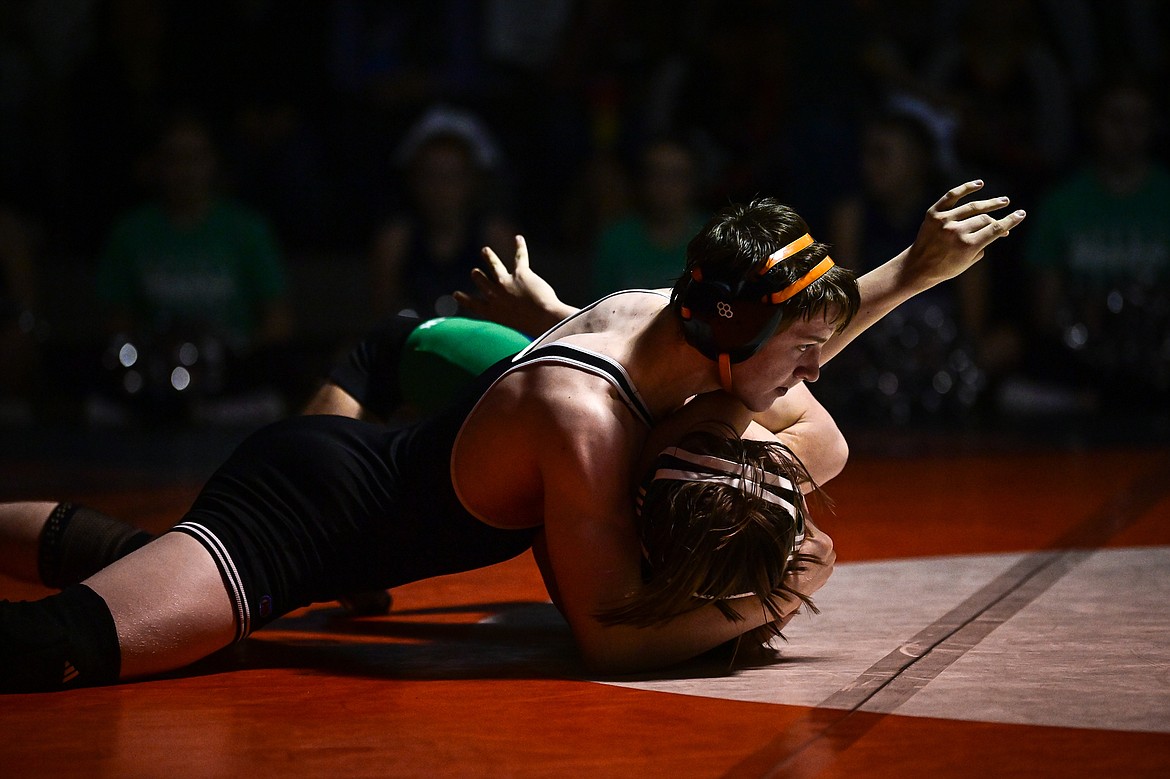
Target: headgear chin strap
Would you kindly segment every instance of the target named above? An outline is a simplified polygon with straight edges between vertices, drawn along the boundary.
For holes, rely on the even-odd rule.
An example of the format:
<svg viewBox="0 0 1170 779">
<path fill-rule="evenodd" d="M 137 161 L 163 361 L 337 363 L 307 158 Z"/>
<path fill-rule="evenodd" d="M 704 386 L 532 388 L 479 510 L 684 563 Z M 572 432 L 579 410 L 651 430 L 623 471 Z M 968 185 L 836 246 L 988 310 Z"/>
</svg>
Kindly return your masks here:
<svg viewBox="0 0 1170 779">
<path fill-rule="evenodd" d="M 721 386 L 725 391 L 730 392 L 732 388 L 733 380 L 732 382 L 731 361 L 729 353 L 721 353 L 718 357 L 718 361 L 719 377 Z"/>
<path fill-rule="evenodd" d="M 794 297 L 826 273 L 834 264 L 831 258 L 826 257 L 798 279 L 779 290 L 768 289 L 764 276 L 776 265 L 800 253 L 813 244 L 813 238 L 807 232 L 770 255 L 745 278 L 732 283 L 704 278 L 701 266 L 692 269 L 690 280 L 680 297 L 680 312 L 687 341 L 708 358 L 717 362 L 720 385 L 729 392 L 732 387 L 731 364 L 744 361 L 756 353 L 775 332 L 783 315 L 781 304 Z"/>
</svg>

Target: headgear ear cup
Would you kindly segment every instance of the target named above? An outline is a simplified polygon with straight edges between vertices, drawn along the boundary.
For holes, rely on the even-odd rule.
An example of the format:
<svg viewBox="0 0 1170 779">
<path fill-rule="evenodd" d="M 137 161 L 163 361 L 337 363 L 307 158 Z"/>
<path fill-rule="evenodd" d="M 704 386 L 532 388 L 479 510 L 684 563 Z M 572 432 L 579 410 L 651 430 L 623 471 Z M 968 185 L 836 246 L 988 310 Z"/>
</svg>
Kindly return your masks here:
<svg viewBox="0 0 1170 779">
<path fill-rule="evenodd" d="M 730 389 L 730 364 L 744 361 L 756 353 L 775 332 L 783 316 L 782 303 L 793 297 L 833 267 L 833 261 L 827 257 L 797 280 L 779 290 L 770 288 L 764 276 L 773 266 L 800 253 L 813 244 L 811 236 L 805 233 L 769 256 L 757 266 L 758 270 L 733 283 L 711 280 L 704 277 L 701 266 L 693 270 L 689 281 L 680 296 L 680 311 L 685 339 L 698 351 L 720 364 L 720 379 L 725 389 Z"/>
<path fill-rule="evenodd" d="M 710 359 L 718 361 L 720 354 L 728 354 L 731 362 L 741 362 L 756 352 L 778 326 L 782 312 L 782 307 L 763 303 L 758 300 L 746 300 L 726 283 L 692 279 L 679 299 L 684 333 L 688 343 Z"/>
</svg>

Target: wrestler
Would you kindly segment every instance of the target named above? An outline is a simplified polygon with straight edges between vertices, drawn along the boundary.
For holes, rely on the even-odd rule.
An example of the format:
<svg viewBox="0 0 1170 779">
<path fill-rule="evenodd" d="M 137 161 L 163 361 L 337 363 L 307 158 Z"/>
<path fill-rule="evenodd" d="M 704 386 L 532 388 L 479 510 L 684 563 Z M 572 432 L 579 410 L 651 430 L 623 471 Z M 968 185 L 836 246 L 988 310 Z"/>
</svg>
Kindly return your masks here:
<svg viewBox="0 0 1170 779">
<path fill-rule="evenodd" d="M 369 332 L 333 369 L 301 413 L 342 415 L 363 419 L 400 422 L 437 411 L 460 389 L 493 363 L 522 349 L 530 340 L 517 331 L 492 322 L 450 317 L 425 321 L 410 317 L 393 317 Z M 88 507 L 70 502 L 27 501 L 0 505 L 0 571 L 21 580 L 59 589 L 79 582 L 154 539 L 153 534 Z M 384 589 L 345 595 L 339 599 L 349 611 L 362 616 L 387 612 L 391 601 Z M 537 318 L 538 306 L 518 298 L 511 304 L 515 309 L 523 305 L 525 317 Z M 547 327 L 555 323 L 555 314 L 544 314 Z"/>
<path fill-rule="evenodd" d="M 786 589 L 725 598 L 698 590 L 686 593 L 703 603 L 653 622 L 611 617 L 643 594 L 642 557 L 630 495 L 649 458 L 677 418 L 691 431 L 705 412 L 741 435 L 767 433 L 770 409 L 794 386 L 817 378 L 821 364 L 880 317 L 916 293 L 962 272 L 1025 217 L 1019 210 L 997 220 L 989 213 L 1006 206 L 1006 199 L 963 201 L 982 186 L 973 181 L 950 191 L 931 208 L 914 245 L 858 281 L 834 264 L 794 212 L 768 199 L 721 212 L 690 242 L 686 272 L 670 296 L 641 291 L 611 295 L 564 321 L 512 359 L 499 362 L 444 411 L 415 425 L 393 431 L 337 415 L 300 417 L 270 425 L 246 440 L 211 479 L 177 528 L 77 585 L 37 602 L 0 605 L 0 688 L 35 689 L 106 683 L 179 668 L 248 634 L 291 609 L 347 591 L 383 587 L 502 561 L 534 545 L 550 590 L 569 623 L 584 661 L 599 672 L 618 673 L 668 666 L 788 615 L 816 591 L 832 569 L 832 544 L 808 522 L 801 552 L 811 560 L 785 574 Z M 715 513 L 687 518 L 718 528 L 725 518 Z"/>
<path fill-rule="evenodd" d="M 342 415 L 364 420 L 401 422 L 435 413 L 472 379 L 501 358 L 512 355 L 530 343 L 527 335 L 489 320 L 507 321 L 530 332 L 542 332 L 577 310 L 562 303 L 551 286 L 530 268 L 525 241 L 518 235 L 516 253 L 510 268 L 489 249 L 485 249 L 487 272 L 477 269 L 474 278 L 484 296 L 465 299 L 464 306 L 485 319 L 450 317 L 422 321 L 415 317 L 393 316 L 369 332 L 334 368 L 300 413 Z M 78 583 L 156 537 L 135 526 L 74 502 L 27 501 L 0 505 L 0 571 L 21 580 L 59 589 Z M 848 451 L 843 438 L 822 406 L 802 387 L 784 400 L 789 410 L 783 428 L 803 429 L 800 442 L 802 462 L 814 471 L 822 485 L 843 468 Z M 345 594 L 338 599 L 350 613 L 365 616 L 388 613 L 392 600 L 385 590 Z M 495 292 L 507 288 L 506 296 Z"/>
</svg>

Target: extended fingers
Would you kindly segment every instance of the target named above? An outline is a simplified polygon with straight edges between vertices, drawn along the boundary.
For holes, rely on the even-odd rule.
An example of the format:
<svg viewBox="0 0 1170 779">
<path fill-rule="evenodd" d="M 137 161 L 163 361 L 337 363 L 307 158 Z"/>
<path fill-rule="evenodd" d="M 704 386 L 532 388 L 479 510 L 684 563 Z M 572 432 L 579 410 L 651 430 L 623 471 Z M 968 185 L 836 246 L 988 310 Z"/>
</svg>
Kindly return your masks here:
<svg viewBox="0 0 1170 779">
<path fill-rule="evenodd" d="M 478 268 L 474 268 L 471 272 L 471 281 L 484 297 L 495 294 L 500 285 L 498 279 L 492 279 L 482 270 Z"/>
<path fill-rule="evenodd" d="M 964 197 L 982 188 L 985 183 L 981 180 L 971 180 L 951 189 L 938 200 L 930 209 L 931 212 L 938 212 L 947 211 L 951 209 Z"/>
<path fill-rule="evenodd" d="M 979 245 L 986 245 L 997 239 L 1006 235 L 1026 218 L 1026 212 L 1021 209 L 1013 212 L 1004 217 L 997 219 L 986 217 L 989 221 L 971 235 Z"/>
<path fill-rule="evenodd" d="M 489 247 L 486 246 L 481 250 L 485 260 L 495 279 L 498 281 L 508 276 L 510 272 L 495 252 Z"/>
<path fill-rule="evenodd" d="M 1006 197 L 995 198 L 973 201 L 959 205 L 939 215 L 951 220 L 961 221 L 980 214 L 984 214 L 1007 207 L 1010 203 L 1010 198 Z"/>
<path fill-rule="evenodd" d="M 521 235 L 515 236 L 516 246 L 514 265 L 514 272 L 518 274 L 522 271 L 526 271 L 529 266 L 529 258 L 525 238 Z"/>
<path fill-rule="evenodd" d="M 466 293 L 458 290 L 452 293 L 455 300 L 460 307 L 476 316 L 482 317 L 486 315 L 486 306 L 482 300 Z"/>
</svg>

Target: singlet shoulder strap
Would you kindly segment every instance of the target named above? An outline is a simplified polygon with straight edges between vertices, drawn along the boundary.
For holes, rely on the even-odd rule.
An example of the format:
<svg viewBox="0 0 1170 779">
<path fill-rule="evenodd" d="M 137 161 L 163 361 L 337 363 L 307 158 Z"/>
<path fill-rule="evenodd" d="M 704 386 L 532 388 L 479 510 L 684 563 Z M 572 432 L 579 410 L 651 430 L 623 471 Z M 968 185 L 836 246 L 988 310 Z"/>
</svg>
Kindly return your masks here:
<svg viewBox="0 0 1170 779">
<path fill-rule="evenodd" d="M 554 342 L 522 352 L 516 356 L 504 374 L 526 365 L 537 363 L 553 363 L 572 366 L 606 379 L 618 392 L 623 401 L 640 420 L 649 427 L 653 427 L 654 419 L 623 366 L 608 356 L 576 346 Z"/>
<path fill-rule="evenodd" d="M 661 290 L 649 289 L 628 289 L 610 293 L 595 301 L 579 309 L 548 329 L 529 344 L 527 351 L 540 347 L 548 335 L 568 323 L 583 316 L 606 301 L 614 297 L 632 293 L 651 294 L 669 300 L 669 296 Z"/>
</svg>

